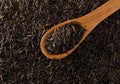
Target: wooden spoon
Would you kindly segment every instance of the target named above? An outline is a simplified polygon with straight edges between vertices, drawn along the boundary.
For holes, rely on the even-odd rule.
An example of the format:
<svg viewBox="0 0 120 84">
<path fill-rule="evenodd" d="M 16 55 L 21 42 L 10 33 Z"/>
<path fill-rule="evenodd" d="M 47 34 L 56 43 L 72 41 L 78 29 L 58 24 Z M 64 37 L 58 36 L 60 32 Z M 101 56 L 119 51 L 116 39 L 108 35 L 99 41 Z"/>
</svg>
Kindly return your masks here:
<svg viewBox="0 0 120 84">
<path fill-rule="evenodd" d="M 65 57 L 72 53 L 82 42 L 89 34 L 99 23 L 112 14 L 116 11 L 120 9 L 120 0 L 110 0 L 108 1 L 104 4 L 93 11 L 89 13 L 88 14 L 83 16 L 79 18 L 68 20 L 64 22 L 60 23 L 56 25 L 50 29 L 42 36 L 40 44 L 40 48 L 42 52 L 47 58 L 54 59 L 60 59 Z M 79 42 L 79 43 L 74 46 L 73 48 L 63 53 L 57 54 L 52 54 L 48 53 L 48 52 L 45 47 L 45 43 L 47 39 L 49 34 L 53 32 L 54 30 L 63 26 L 72 22 L 73 22 L 74 22 L 78 24 L 84 28 L 85 30 L 86 28 L 86 30 L 82 38 Z"/>
</svg>

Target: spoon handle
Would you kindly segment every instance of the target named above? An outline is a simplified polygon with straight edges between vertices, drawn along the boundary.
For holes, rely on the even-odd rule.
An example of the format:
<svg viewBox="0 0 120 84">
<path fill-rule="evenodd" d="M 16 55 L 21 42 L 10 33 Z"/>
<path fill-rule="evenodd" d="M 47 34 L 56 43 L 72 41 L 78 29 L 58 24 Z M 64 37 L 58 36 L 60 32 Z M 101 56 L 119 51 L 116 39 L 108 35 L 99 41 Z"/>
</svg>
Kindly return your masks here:
<svg viewBox="0 0 120 84">
<path fill-rule="evenodd" d="M 108 1 L 104 4 L 93 11 L 82 17 L 78 18 L 77 22 L 81 24 L 84 28 L 88 28 L 85 30 L 90 30 L 90 32 L 94 29 L 96 25 L 97 25 L 106 18 L 116 11 L 120 9 L 120 0 L 110 0 Z"/>
</svg>

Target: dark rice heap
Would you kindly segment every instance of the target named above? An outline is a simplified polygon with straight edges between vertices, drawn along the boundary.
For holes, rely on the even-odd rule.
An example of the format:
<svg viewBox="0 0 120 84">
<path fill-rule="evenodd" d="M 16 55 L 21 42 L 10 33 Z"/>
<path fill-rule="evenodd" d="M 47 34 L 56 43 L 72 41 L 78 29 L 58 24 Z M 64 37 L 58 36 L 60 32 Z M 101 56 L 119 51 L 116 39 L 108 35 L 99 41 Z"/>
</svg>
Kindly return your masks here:
<svg viewBox="0 0 120 84">
<path fill-rule="evenodd" d="M 96 27 L 93 31 L 73 53 L 67 57 L 63 59 L 59 60 L 51 60 L 46 58 L 41 52 L 39 45 L 40 40 L 42 36 L 48 29 L 57 24 L 66 20 L 79 17 L 88 13 L 104 3 L 109 0 L 0 0 L 0 15 L 5 17 L 0 19 L 0 83 L 3 84 L 119 84 L 120 82 L 120 11 L 118 11 L 105 20 Z"/>
<path fill-rule="evenodd" d="M 73 48 L 81 39 L 85 31 L 85 29 L 78 24 L 74 23 L 70 23 L 68 24 L 67 24 L 53 31 L 48 37 L 46 43 L 46 48 L 49 53 L 54 54 L 63 53 Z"/>
</svg>

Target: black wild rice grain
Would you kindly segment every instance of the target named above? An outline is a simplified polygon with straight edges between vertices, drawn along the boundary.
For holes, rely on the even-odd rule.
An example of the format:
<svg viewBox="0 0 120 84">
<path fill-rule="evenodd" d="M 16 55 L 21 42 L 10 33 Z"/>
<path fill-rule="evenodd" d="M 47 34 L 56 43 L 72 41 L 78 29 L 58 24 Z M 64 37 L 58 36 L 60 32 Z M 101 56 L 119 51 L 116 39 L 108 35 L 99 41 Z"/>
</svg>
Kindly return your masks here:
<svg viewBox="0 0 120 84">
<path fill-rule="evenodd" d="M 51 33 L 47 39 L 46 44 L 46 48 L 49 53 L 54 54 L 62 53 L 71 49 L 80 41 L 85 31 L 86 30 L 79 25 L 75 23 L 70 23 L 68 24 L 67 24 L 63 26 L 62 27 L 57 29 Z"/>
</svg>

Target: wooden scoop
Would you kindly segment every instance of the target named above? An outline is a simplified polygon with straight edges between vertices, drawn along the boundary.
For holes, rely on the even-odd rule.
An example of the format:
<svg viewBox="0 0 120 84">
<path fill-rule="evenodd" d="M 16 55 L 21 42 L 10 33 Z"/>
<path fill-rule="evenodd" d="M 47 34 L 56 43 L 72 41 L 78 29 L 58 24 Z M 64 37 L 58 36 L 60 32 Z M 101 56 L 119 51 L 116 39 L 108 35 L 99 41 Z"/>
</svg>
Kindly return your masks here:
<svg viewBox="0 0 120 84">
<path fill-rule="evenodd" d="M 60 59 L 65 57 L 72 53 L 82 42 L 89 34 L 99 23 L 112 14 L 116 11 L 120 9 L 120 0 L 110 0 L 108 1 L 104 4 L 93 11 L 89 13 L 88 14 L 83 16 L 79 18 L 68 20 L 64 22 L 60 23 L 56 25 L 50 29 L 42 36 L 40 44 L 40 48 L 42 52 L 47 58 L 54 59 Z M 53 32 L 54 30 L 63 26 L 72 22 L 73 22 L 74 22 L 78 24 L 84 28 L 85 30 L 86 28 L 86 30 L 82 38 L 79 42 L 79 43 L 74 46 L 73 48 L 63 53 L 57 54 L 52 54 L 48 53 L 48 52 L 45 47 L 45 43 L 47 39 L 49 34 Z"/>
</svg>

